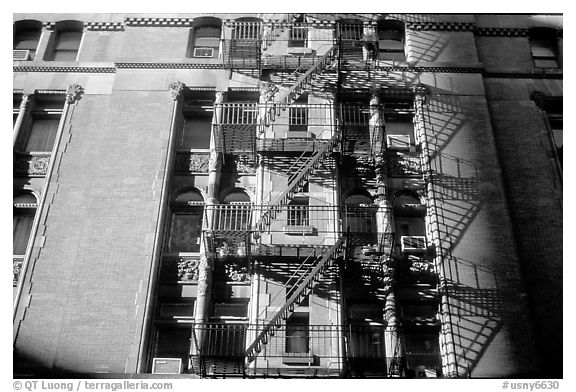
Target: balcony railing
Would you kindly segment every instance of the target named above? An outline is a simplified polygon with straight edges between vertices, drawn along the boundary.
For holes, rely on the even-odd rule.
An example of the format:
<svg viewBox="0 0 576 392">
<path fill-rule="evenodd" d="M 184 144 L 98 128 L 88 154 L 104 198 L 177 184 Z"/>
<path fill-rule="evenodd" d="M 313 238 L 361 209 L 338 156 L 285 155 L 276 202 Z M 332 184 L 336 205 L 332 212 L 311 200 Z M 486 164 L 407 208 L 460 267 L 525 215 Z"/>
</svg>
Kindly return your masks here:
<svg viewBox="0 0 576 392">
<path fill-rule="evenodd" d="M 228 21 L 223 24 L 222 44 L 223 50 L 224 64 L 232 67 L 255 68 L 279 68 L 294 69 L 303 65 L 308 67 L 313 65 L 316 59 L 322 56 L 335 42 L 333 24 L 324 24 L 289 22 L 278 22 L 268 23 L 258 22 Z M 299 60 L 313 60 L 311 61 L 301 62 Z"/>
<path fill-rule="evenodd" d="M 331 325 L 289 325 L 283 324 L 275 329 L 274 335 L 269 337 L 258 358 L 290 358 L 286 362 L 296 363 L 296 358 L 303 360 L 314 357 L 318 360 L 327 359 L 350 358 L 385 358 L 384 333 L 386 328 L 382 325 L 349 325 L 345 326 Z M 244 357 L 250 338 L 260 332 L 262 328 L 262 324 L 230 323 L 209 323 L 196 326 L 193 330 L 197 337 L 203 336 L 202 344 L 195 352 L 199 355 L 217 357 Z M 201 341 L 196 338 L 192 341 Z"/>
<path fill-rule="evenodd" d="M 345 233 L 356 234 L 377 233 L 376 218 L 377 206 L 373 205 L 357 206 L 319 206 L 296 204 L 275 207 L 276 217 L 268 227 L 267 232 L 285 233 L 292 226 L 312 226 L 317 234 L 336 234 L 341 235 Z M 214 204 L 205 206 L 204 211 L 205 216 L 203 230 L 218 233 L 240 234 L 255 230 L 253 226 L 255 222 L 254 217 L 259 217 L 264 212 L 269 210 L 269 206 L 265 205 L 239 204 Z"/>
</svg>

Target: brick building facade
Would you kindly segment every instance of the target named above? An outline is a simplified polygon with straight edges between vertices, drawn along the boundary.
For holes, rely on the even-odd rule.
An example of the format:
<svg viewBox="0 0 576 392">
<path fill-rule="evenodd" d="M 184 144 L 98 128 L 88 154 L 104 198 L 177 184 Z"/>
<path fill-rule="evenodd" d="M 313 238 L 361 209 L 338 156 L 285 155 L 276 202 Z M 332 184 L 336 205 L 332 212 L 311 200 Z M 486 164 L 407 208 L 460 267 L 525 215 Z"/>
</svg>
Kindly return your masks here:
<svg viewBox="0 0 576 392">
<path fill-rule="evenodd" d="M 186 377 L 562 377 L 562 15 L 306 14 L 123 15 L 119 14 L 14 14 L 14 328 L 14 376 L 99 375 Z"/>
</svg>

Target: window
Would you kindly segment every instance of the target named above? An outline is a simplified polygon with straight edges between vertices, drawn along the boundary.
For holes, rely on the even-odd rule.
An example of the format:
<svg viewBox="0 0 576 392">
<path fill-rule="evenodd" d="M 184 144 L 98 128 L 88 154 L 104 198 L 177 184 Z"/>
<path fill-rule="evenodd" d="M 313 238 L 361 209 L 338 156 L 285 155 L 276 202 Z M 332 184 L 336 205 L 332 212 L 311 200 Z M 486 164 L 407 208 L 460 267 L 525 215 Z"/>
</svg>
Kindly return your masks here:
<svg viewBox="0 0 576 392">
<path fill-rule="evenodd" d="M 188 57 L 192 57 L 213 58 L 218 57 L 218 51 L 220 43 L 221 31 L 221 19 L 210 17 L 202 17 L 204 18 L 199 18 L 195 21 L 195 25 L 191 31 L 190 47 Z"/>
<path fill-rule="evenodd" d="M 373 200 L 364 195 L 351 195 L 345 200 L 346 211 L 345 229 L 353 235 L 355 240 L 361 240 L 362 244 L 377 244 L 377 239 L 376 216 L 377 207 L 373 206 Z"/>
<path fill-rule="evenodd" d="M 302 24 L 305 22 L 305 18 L 304 14 L 298 14 L 293 20 L 293 24 L 290 28 L 290 34 L 288 43 L 288 47 L 307 47 L 307 42 L 308 30 L 307 26 Z"/>
<path fill-rule="evenodd" d="M 37 198 L 31 193 L 24 193 L 14 198 L 13 203 L 13 255 L 17 255 L 21 256 L 25 255 L 28 243 L 30 239 L 31 231 L 37 206 Z"/>
<path fill-rule="evenodd" d="M 286 321 L 286 343 L 285 352 L 290 353 L 307 354 L 309 351 L 309 313 L 305 312 L 294 312 Z"/>
<path fill-rule="evenodd" d="M 36 51 L 42 30 L 42 23 L 38 21 L 28 20 L 20 21 L 15 23 L 13 49 L 19 53 L 14 53 L 14 59 L 25 60 L 34 60 Z"/>
<path fill-rule="evenodd" d="M 185 371 L 188 366 L 188 360 L 190 349 L 192 334 L 191 336 L 192 330 L 191 326 L 158 325 L 156 331 L 154 353 L 154 358 L 176 358 L 182 360 L 183 368 Z"/>
<path fill-rule="evenodd" d="M 415 146 L 412 102 L 407 100 L 403 101 L 386 102 L 384 105 L 384 117 L 385 131 L 387 138 L 387 146 L 389 149 L 400 150 L 405 150 Z"/>
<path fill-rule="evenodd" d="M 195 112 L 184 113 L 184 121 L 182 134 L 180 140 L 179 147 L 183 149 L 210 149 L 211 129 L 212 115 L 208 112 Z"/>
<path fill-rule="evenodd" d="M 529 40 L 532 57 L 536 68 L 559 68 L 558 53 L 558 47 L 557 34 L 554 29 L 546 28 L 534 28 L 529 31 Z"/>
<path fill-rule="evenodd" d="M 261 19 L 257 18 L 249 17 L 245 17 L 243 18 L 239 18 L 235 20 L 234 29 L 232 33 L 232 38 L 239 40 L 256 40 L 260 38 L 261 32 Z"/>
<path fill-rule="evenodd" d="M 404 44 L 405 29 L 403 22 L 394 20 L 383 20 L 378 22 L 377 26 L 378 46 L 378 59 L 383 60 L 396 60 L 405 61 Z"/>
<path fill-rule="evenodd" d="M 351 304 L 348 308 L 348 312 L 350 324 L 350 357 L 359 358 L 381 358 L 385 357 L 383 312 L 380 306 L 373 304 Z"/>
<path fill-rule="evenodd" d="M 224 212 L 220 217 L 219 227 L 224 230 L 241 231 L 249 230 L 251 209 L 250 202 L 250 197 L 243 191 L 239 190 L 228 193 L 223 200 L 223 204 L 231 205 L 226 208 Z"/>
<path fill-rule="evenodd" d="M 541 108 L 544 112 L 548 122 L 550 141 L 554 150 L 559 167 L 563 169 L 563 99 L 560 97 L 545 97 L 540 104 Z"/>
<path fill-rule="evenodd" d="M 295 196 L 288 206 L 288 213 L 287 226 L 310 226 L 309 211 L 309 196 Z"/>
<path fill-rule="evenodd" d="M 46 60 L 61 61 L 76 61 L 78 54 L 83 34 L 83 26 L 82 22 L 74 21 L 64 21 L 56 23 L 56 30 L 52 38 L 51 43 L 52 50 L 47 52 L 47 56 Z"/>
<path fill-rule="evenodd" d="M 410 371 L 417 377 L 436 377 L 441 371 L 441 364 L 439 344 L 439 338 L 437 333 L 423 332 L 414 332 L 405 332 L 405 351 L 407 366 Z"/>
<path fill-rule="evenodd" d="M 200 246 L 203 211 L 203 197 L 196 191 L 190 190 L 181 193 L 176 197 L 172 205 L 172 214 L 170 224 L 170 231 L 167 246 L 167 253 L 194 252 L 200 252 Z"/>
<path fill-rule="evenodd" d="M 35 95 L 31 100 L 30 109 L 25 112 L 22 122 L 18 130 L 15 130 L 18 134 L 15 146 L 16 150 L 26 152 L 52 152 L 56 137 L 64 103 L 63 95 Z"/>
<path fill-rule="evenodd" d="M 32 114 L 32 122 L 30 125 L 30 130 L 25 143 L 24 148 L 24 152 L 48 152 L 52 151 L 57 132 L 60 119 L 46 114 Z"/>
</svg>

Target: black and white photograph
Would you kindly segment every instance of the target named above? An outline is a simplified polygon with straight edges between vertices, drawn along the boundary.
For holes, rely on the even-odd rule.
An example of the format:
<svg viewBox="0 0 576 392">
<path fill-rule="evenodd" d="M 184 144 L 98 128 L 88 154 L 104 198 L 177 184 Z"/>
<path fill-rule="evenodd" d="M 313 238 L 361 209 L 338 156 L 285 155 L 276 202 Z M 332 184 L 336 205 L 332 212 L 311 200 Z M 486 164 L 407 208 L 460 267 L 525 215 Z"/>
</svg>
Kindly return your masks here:
<svg viewBox="0 0 576 392">
<path fill-rule="evenodd" d="M 389 379 L 401 379 L 414 387 L 440 389 L 453 378 L 491 381 L 486 391 L 564 389 L 563 378 L 571 375 L 563 359 L 563 17 L 562 8 L 550 6 L 551 12 L 444 12 L 387 12 L 387 3 L 371 3 L 368 12 L 330 12 L 339 7 L 284 4 L 280 12 L 264 4 L 234 7 L 195 13 L 193 1 L 184 8 L 145 13 L 132 4 L 133 12 L 53 12 L 46 5 L 13 15 L 13 212 L 12 391 L 70 390 L 199 389 L 196 379 L 262 380 L 361 379 L 378 388 L 400 387 Z"/>
</svg>

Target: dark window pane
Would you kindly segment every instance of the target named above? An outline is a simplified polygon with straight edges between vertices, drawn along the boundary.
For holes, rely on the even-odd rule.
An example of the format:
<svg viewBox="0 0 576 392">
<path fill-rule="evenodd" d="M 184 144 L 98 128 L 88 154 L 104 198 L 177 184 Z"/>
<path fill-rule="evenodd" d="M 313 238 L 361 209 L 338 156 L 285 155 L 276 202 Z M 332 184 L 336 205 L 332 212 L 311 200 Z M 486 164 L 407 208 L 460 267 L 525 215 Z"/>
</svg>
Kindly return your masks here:
<svg viewBox="0 0 576 392">
<path fill-rule="evenodd" d="M 28 152 L 34 151 L 38 152 L 41 151 L 43 152 L 52 151 L 59 123 L 59 118 L 34 118 L 31 130 L 25 149 Z"/>
<path fill-rule="evenodd" d="M 202 220 L 202 214 L 174 214 L 172 218 L 169 243 L 168 248 L 168 252 L 199 252 L 200 248 L 200 240 Z"/>
</svg>

